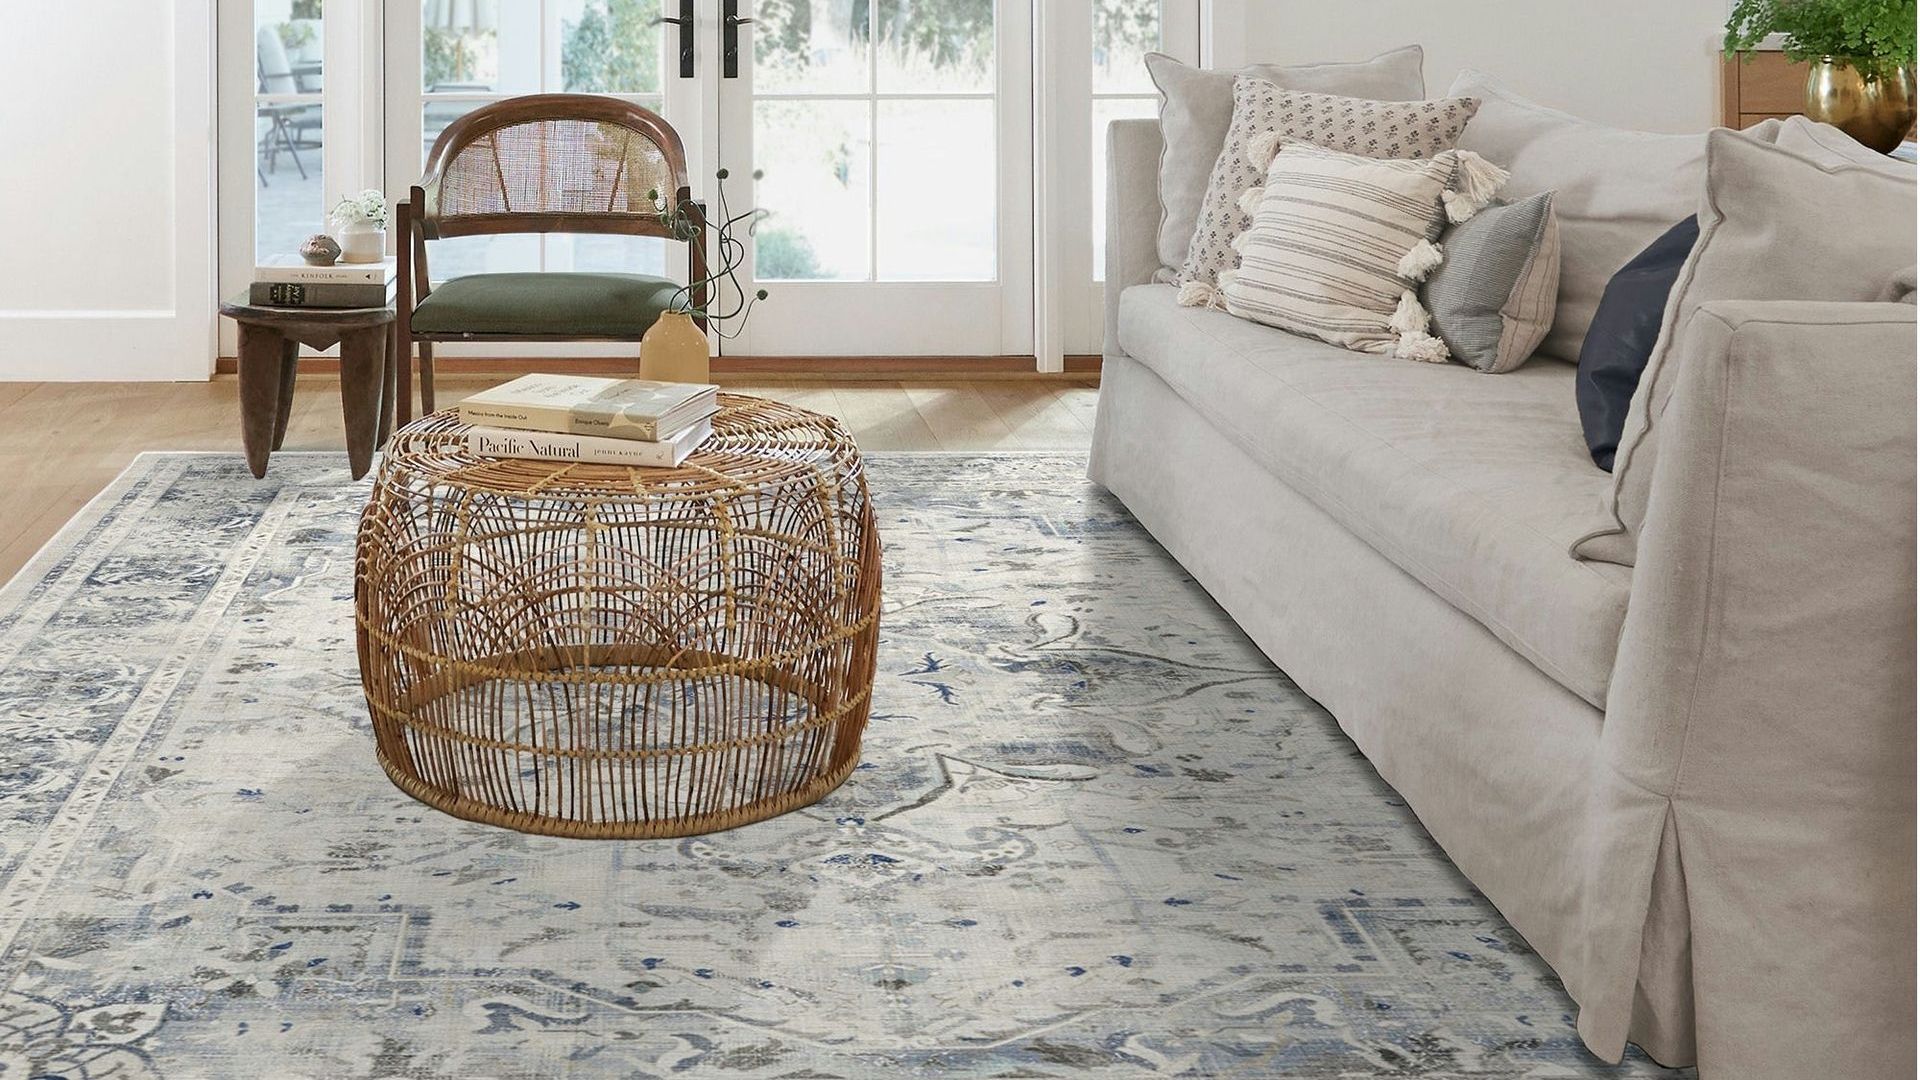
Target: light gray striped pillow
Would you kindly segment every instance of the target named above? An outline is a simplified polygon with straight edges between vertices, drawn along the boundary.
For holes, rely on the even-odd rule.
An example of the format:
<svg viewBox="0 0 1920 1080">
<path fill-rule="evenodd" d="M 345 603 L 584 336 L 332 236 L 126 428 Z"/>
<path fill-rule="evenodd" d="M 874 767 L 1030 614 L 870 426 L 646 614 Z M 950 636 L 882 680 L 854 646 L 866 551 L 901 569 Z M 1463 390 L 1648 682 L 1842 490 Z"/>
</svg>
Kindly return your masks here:
<svg viewBox="0 0 1920 1080">
<path fill-rule="evenodd" d="M 1465 222 L 1451 227 L 1439 239 L 1445 259 L 1422 286 L 1421 296 L 1432 317 L 1433 333 L 1445 342 L 1454 359 L 1487 373 L 1505 373 L 1524 364 L 1545 337 L 1553 322 L 1560 272 L 1559 232 L 1553 210 L 1554 193 L 1549 190 L 1510 204 L 1487 207 Z"/>
<path fill-rule="evenodd" d="M 1301 143 L 1283 143 L 1273 152 L 1263 186 L 1247 191 L 1242 207 L 1251 215 L 1251 226 L 1233 242 L 1241 264 L 1218 278 L 1229 313 L 1359 351 L 1443 363 L 1450 358 L 1444 341 L 1428 333 L 1429 318 L 1414 290 L 1444 259 L 1434 242 L 1448 220 L 1467 220 L 1491 199 L 1506 173 L 1474 155 L 1451 149 L 1425 159 L 1374 159 Z"/>
</svg>

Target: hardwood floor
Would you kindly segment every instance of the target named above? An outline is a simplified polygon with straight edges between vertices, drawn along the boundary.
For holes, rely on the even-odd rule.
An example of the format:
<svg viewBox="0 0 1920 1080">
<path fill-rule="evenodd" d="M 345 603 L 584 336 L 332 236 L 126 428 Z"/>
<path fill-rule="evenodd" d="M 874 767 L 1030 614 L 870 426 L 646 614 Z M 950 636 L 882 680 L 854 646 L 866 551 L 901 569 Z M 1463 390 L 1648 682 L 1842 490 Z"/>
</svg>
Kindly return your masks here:
<svg viewBox="0 0 1920 1080">
<path fill-rule="evenodd" d="M 75 513 L 144 450 L 210 450 L 240 453 L 237 380 L 223 375 L 207 383 L 0 383 L 0 583 L 8 579 Z M 879 382 L 727 381 L 726 389 L 775 398 L 841 418 L 865 450 L 1084 450 L 1089 444 L 1098 389 L 1092 381 Z M 336 377 L 303 373 L 290 420 L 284 450 L 343 450 L 343 425 Z M 437 380 L 441 407 L 511 376 L 448 374 Z"/>
</svg>

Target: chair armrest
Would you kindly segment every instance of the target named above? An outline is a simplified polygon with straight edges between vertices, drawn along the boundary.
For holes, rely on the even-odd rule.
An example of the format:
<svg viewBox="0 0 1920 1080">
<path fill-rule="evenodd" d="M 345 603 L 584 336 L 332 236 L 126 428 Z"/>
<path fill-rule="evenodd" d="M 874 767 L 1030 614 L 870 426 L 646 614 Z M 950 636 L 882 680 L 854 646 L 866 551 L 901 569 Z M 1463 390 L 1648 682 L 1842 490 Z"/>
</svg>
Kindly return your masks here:
<svg viewBox="0 0 1920 1080">
<path fill-rule="evenodd" d="M 1157 119 L 1123 119 L 1110 123 L 1107 135 L 1107 181 L 1104 301 L 1105 311 L 1105 354 L 1119 355 L 1117 340 L 1119 294 L 1129 287 L 1150 281 L 1160 267 L 1157 246 L 1157 236 L 1162 213 L 1158 183 L 1159 165 L 1164 143 Z"/>
<path fill-rule="evenodd" d="M 1625 781 L 1619 798 L 1669 815 L 1683 873 L 1701 1054 L 1739 1042 L 1787 1075 L 1818 1075 L 1821 1058 L 1885 1040 L 1890 1070 L 1911 1066 L 1914 940 L 1915 586 L 1915 307 L 1906 304 L 1739 300 L 1705 305 L 1683 330 L 1677 386 L 1659 418 L 1661 441 L 1601 738 L 1604 767 Z M 1776 1009 L 1782 985 L 1806 1011 Z"/>
</svg>

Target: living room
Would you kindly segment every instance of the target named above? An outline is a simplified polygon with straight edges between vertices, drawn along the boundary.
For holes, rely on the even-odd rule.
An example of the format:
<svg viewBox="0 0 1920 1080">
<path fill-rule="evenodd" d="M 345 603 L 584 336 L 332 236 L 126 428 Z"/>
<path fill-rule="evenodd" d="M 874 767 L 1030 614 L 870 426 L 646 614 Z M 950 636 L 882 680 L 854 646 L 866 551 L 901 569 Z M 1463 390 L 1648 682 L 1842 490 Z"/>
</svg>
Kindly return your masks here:
<svg viewBox="0 0 1920 1080">
<path fill-rule="evenodd" d="M 10 11 L 0 49 L 0 391 L 0 1071 L 25 1077 L 1634 1077 L 1809 1080 L 1916 1076 L 1916 43 L 1914 0 L 1452 0 L 91 0 Z"/>
</svg>

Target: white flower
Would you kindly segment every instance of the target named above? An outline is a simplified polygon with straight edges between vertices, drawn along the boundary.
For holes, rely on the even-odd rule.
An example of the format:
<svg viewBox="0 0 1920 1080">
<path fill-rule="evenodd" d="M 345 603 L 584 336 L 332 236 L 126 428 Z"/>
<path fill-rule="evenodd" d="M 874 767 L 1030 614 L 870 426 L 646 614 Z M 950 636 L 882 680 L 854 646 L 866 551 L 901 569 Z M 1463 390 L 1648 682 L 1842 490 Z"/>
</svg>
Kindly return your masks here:
<svg viewBox="0 0 1920 1080">
<path fill-rule="evenodd" d="M 330 217 L 337 226 L 360 222 L 367 222 L 383 230 L 388 224 L 388 207 L 384 194 L 377 189 L 366 189 L 355 195 L 343 197 L 331 212 Z"/>
</svg>

